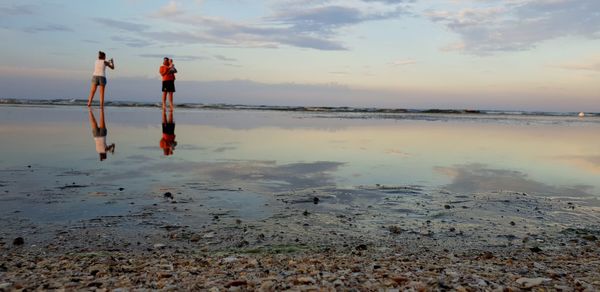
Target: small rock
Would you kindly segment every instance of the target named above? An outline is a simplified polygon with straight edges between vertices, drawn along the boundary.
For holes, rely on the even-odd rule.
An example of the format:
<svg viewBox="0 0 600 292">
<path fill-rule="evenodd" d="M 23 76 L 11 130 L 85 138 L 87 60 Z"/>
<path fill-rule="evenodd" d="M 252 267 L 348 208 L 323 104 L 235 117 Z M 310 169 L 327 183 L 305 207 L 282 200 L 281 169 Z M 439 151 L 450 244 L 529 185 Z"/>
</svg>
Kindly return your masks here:
<svg viewBox="0 0 600 292">
<path fill-rule="evenodd" d="M 511 226 L 515 226 L 517 224 L 513 221 L 511 221 L 510 224 Z"/>
<path fill-rule="evenodd" d="M 449 205 L 447 204 L 443 206 L 445 207 L 443 208 L 447 209 L 451 209 L 452 207 Z"/>
<path fill-rule="evenodd" d="M 173 196 L 171 192 L 165 192 L 163 195 L 164 198 L 173 200 L 174 197 Z"/>
<path fill-rule="evenodd" d="M 296 279 L 295 284 L 312 284 L 316 283 L 316 280 L 314 278 L 310 277 L 300 277 Z"/>
<path fill-rule="evenodd" d="M 156 249 L 161 249 L 166 247 L 166 245 L 164 244 L 159 243 L 155 244 L 152 246 Z"/>
<path fill-rule="evenodd" d="M 392 225 L 393 226 L 389 226 L 388 229 L 391 232 L 389 233 L 396 234 L 400 234 L 402 233 L 402 229 L 398 226 Z"/>
<path fill-rule="evenodd" d="M 226 263 L 231 263 L 237 261 L 237 258 L 232 256 L 228 257 L 227 257 L 223 259 L 223 262 Z"/>
<path fill-rule="evenodd" d="M 390 278 L 399 285 L 403 285 L 403 284 L 408 282 L 410 279 L 408 277 L 402 276 L 397 276 Z"/>
<path fill-rule="evenodd" d="M 162 272 L 158 274 L 158 277 L 159 279 L 170 278 L 174 275 L 173 274 L 165 272 Z"/>
<path fill-rule="evenodd" d="M 193 234 L 190 238 L 191 243 L 192 242 L 196 242 L 200 241 L 202 237 L 201 236 L 197 234 Z"/>
<path fill-rule="evenodd" d="M 489 251 L 484 251 L 486 252 L 482 253 L 481 258 L 484 259 L 491 259 L 495 257 L 493 253 Z"/>
<path fill-rule="evenodd" d="M 589 241 L 595 241 L 599 239 L 594 235 L 588 234 L 586 235 L 581 236 L 581 238 Z"/>
<path fill-rule="evenodd" d="M 247 281 L 245 280 L 233 280 L 225 285 L 225 288 L 236 287 L 240 286 L 244 286 L 247 285 Z"/>
<path fill-rule="evenodd" d="M 535 253 L 537 253 L 542 252 L 542 248 L 541 250 L 540 248 L 536 246 L 537 247 L 531 247 L 530 250 L 531 251 Z"/>
<path fill-rule="evenodd" d="M 363 244 L 361 244 L 355 247 L 357 248 L 354 249 L 359 250 L 367 250 L 367 245 Z"/>
<path fill-rule="evenodd" d="M 313 199 L 313 203 L 316 204 L 318 204 L 320 200 L 319 199 L 318 197 L 314 197 Z"/>
<path fill-rule="evenodd" d="M 527 278 L 523 277 L 516 280 L 516 283 L 522 286 L 522 288 L 528 289 L 534 287 L 538 286 L 544 283 L 545 282 L 551 281 L 551 279 L 547 278 Z"/>
<path fill-rule="evenodd" d="M 249 265 L 247 266 L 254 267 L 258 266 L 258 261 L 255 259 L 249 259 L 247 263 Z"/>
<path fill-rule="evenodd" d="M 122 187 L 121 187 L 117 190 L 122 191 L 125 189 Z"/>
<path fill-rule="evenodd" d="M 265 281 L 263 281 L 260 286 L 259 291 L 269 291 L 273 290 L 272 288 L 274 284 L 274 282 L 269 280 Z"/>
<path fill-rule="evenodd" d="M 305 209 L 303 213 L 301 213 L 305 216 L 308 216 L 310 213 L 306 210 Z"/>
<path fill-rule="evenodd" d="M 5 282 L 7 283 L 0 283 L 0 289 L 4 290 L 8 290 L 8 288 L 12 286 L 12 283 Z"/>
<path fill-rule="evenodd" d="M 13 245 L 18 246 L 23 245 L 24 243 L 24 239 L 22 237 L 18 237 L 13 240 Z"/>
<path fill-rule="evenodd" d="M 92 282 L 88 284 L 87 287 L 94 287 L 98 288 L 102 286 L 104 284 L 101 282 Z"/>
</svg>

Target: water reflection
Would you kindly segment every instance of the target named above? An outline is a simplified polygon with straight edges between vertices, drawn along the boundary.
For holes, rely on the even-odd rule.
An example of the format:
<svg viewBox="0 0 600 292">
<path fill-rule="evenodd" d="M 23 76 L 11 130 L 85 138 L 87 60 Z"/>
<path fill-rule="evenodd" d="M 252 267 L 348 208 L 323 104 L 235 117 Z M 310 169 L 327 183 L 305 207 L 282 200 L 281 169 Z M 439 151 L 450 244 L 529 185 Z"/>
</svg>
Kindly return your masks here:
<svg viewBox="0 0 600 292">
<path fill-rule="evenodd" d="M 469 164 L 465 165 L 457 165 L 450 167 L 436 167 L 435 170 L 448 176 L 454 180 L 444 187 L 448 190 L 459 193 L 471 193 L 501 191 L 499 190 L 518 192 L 531 193 L 543 196 L 562 196 L 567 197 L 574 196 L 578 197 L 587 196 L 591 196 L 590 191 L 593 191 L 593 186 L 587 185 L 577 185 L 559 186 L 548 184 L 534 180 L 527 174 L 519 171 L 503 169 L 495 169 L 483 164 Z"/>
<path fill-rule="evenodd" d="M 100 161 L 107 159 L 107 152 L 111 152 L 111 154 L 114 154 L 115 148 L 115 143 L 108 145 L 106 140 L 108 131 L 107 130 L 104 111 L 104 107 L 100 107 L 100 123 L 98 126 L 98 122 L 95 117 L 93 110 L 89 107 L 89 118 L 93 136 L 95 143 L 96 152 L 99 154 Z"/>
<path fill-rule="evenodd" d="M 161 149 L 162 149 L 165 156 L 173 155 L 176 145 L 177 147 L 177 143 L 175 140 L 175 132 L 174 111 L 172 107 L 169 111 L 168 119 L 167 117 L 166 108 L 162 106 L 162 137 L 159 144 Z"/>
</svg>

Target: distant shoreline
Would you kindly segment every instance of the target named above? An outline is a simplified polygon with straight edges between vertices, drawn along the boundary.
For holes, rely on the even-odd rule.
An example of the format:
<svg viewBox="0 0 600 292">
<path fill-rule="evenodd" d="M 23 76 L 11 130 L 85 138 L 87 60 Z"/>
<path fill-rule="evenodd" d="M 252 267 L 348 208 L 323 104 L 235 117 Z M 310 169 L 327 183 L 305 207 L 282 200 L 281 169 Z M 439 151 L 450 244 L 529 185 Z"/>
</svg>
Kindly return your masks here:
<svg viewBox="0 0 600 292">
<path fill-rule="evenodd" d="M 273 111 L 302 112 L 343 113 L 407 114 L 411 113 L 420 114 L 483 115 L 532 116 L 544 116 L 575 117 L 580 113 L 576 112 L 556 112 L 534 111 L 504 110 L 453 109 L 442 108 L 420 109 L 392 108 L 366 107 L 326 106 L 287 106 L 265 105 L 222 104 L 181 103 L 176 105 L 177 108 L 203 109 L 226 110 L 250 110 Z M 42 105 L 65 106 L 85 106 L 88 100 L 80 99 L 29 99 L 1 98 L 0 105 Z M 114 107 L 160 107 L 162 103 L 156 102 L 116 101 L 106 101 L 104 105 Z M 585 112 L 585 117 L 600 117 L 600 113 L 592 112 Z"/>
</svg>

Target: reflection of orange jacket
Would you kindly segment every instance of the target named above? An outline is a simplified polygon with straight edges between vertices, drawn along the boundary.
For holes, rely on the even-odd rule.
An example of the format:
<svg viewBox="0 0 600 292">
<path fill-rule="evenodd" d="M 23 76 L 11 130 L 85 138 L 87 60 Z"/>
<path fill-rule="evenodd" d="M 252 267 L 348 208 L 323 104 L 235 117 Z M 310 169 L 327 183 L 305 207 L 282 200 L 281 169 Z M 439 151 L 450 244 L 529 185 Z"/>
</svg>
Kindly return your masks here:
<svg viewBox="0 0 600 292">
<path fill-rule="evenodd" d="M 163 133 L 163 136 L 161 140 L 160 141 L 160 146 L 163 150 L 172 146 L 175 140 L 175 135 L 167 134 Z"/>
<path fill-rule="evenodd" d="M 168 66 L 162 65 L 159 70 L 160 75 L 161 74 L 163 82 L 164 81 L 175 80 L 175 74 L 171 72 L 170 71 L 170 67 Z"/>
</svg>

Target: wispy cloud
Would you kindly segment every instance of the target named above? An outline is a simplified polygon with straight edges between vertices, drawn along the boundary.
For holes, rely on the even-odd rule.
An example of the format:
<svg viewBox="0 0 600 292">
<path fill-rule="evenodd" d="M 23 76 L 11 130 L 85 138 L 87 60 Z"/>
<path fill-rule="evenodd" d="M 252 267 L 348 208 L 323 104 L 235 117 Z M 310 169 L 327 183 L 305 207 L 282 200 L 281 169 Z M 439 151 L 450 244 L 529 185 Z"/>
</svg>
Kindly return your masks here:
<svg viewBox="0 0 600 292">
<path fill-rule="evenodd" d="M 5 16 L 12 16 L 29 15 L 33 14 L 35 8 L 31 5 L 16 4 L 14 5 L 8 6 L 4 6 L 0 7 L 0 15 Z"/>
<path fill-rule="evenodd" d="M 97 22 L 105 25 L 110 27 L 122 30 L 134 32 L 140 32 L 150 28 L 150 26 L 145 24 L 143 24 L 127 21 L 117 20 L 106 18 L 94 18 L 93 20 Z"/>
<path fill-rule="evenodd" d="M 271 12 L 264 16 L 248 21 L 237 21 L 220 17 L 216 17 L 190 13 L 181 6 L 180 2 L 172 1 L 151 15 L 155 18 L 170 22 L 169 29 L 152 29 L 146 25 L 128 21 L 122 21 L 96 17 L 95 21 L 111 27 L 131 32 L 153 41 L 167 41 L 174 44 L 211 44 L 238 47 L 249 47 L 276 48 L 282 46 L 289 46 L 322 50 L 346 50 L 347 48 L 338 38 L 343 30 L 354 25 L 369 21 L 394 18 L 406 13 L 410 1 L 365 1 L 357 0 L 340 2 L 332 0 L 324 1 L 279 1 L 272 3 Z"/>
<path fill-rule="evenodd" d="M 124 43 L 126 45 L 130 47 L 138 48 L 145 47 L 149 46 L 153 44 L 153 42 L 148 40 L 134 37 L 124 36 L 113 36 L 112 35 L 111 40 L 118 42 Z"/>
<path fill-rule="evenodd" d="M 169 3 L 159 9 L 159 10 L 155 15 L 159 17 L 170 17 L 178 15 L 183 13 L 183 12 L 179 7 L 179 6 L 178 2 L 174 1 L 170 1 Z"/>
<path fill-rule="evenodd" d="M 237 62 L 237 59 L 228 57 L 221 55 L 214 55 L 213 57 L 218 60 L 230 62 Z"/>
<path fill-rule="evenodd" d="M 405 59 L 401 60 L 397 60 L 390 62 L 390 65 L 395 66 L 403 66 L 415 64 L 417 63 L 417 61 L 413 59 Z"/>
<path fill-rule="evenodd" d="M 600 60 L 596 60 L 594 61 L 575 63 L 565 63 L 554 66 L 556 67 L 569 70 L 576 70 L 593 71 L 600 72 Z"/>
<path fill-rule="evenodd" d="M 49 25 L 41 26 L 34 26 L 25 28 L 24 31 L 30 33 L 51 32 L 70 32 L 74 30 L 72 28 L 59 24 L 47 24 Z"/>
<path fill-rule="evenodd" d="M 138 56 L 145 58 L 150 58 L 157 59 L 161 62 L 164 57 L 168 57 L 173 59 L 176 61 L 191 61 L 204 60 L 209 59 L 205 56 L 202 56 L 184 55 L 162 54 L 141 54 Z"/>
<path fill-rule="evenodd" d="M 520 0 L 518 1 L 486 2 L 466 1 L 458 3 L 461 7 L 458 11 L 446 10 L 439 10 L 429 11 L 424 14 L 433 21 L 445 24 L 452 31 L 460 36 L 462 45 L 454 45 L 455 48 L 470 54 L 485 55 L 503 51 L 515 51 L 531 49 L 545 41 L 561 37 L 572 36 L 596 39 L 600 37 L 600 1 L 594 0 Z"/>
</svg>

